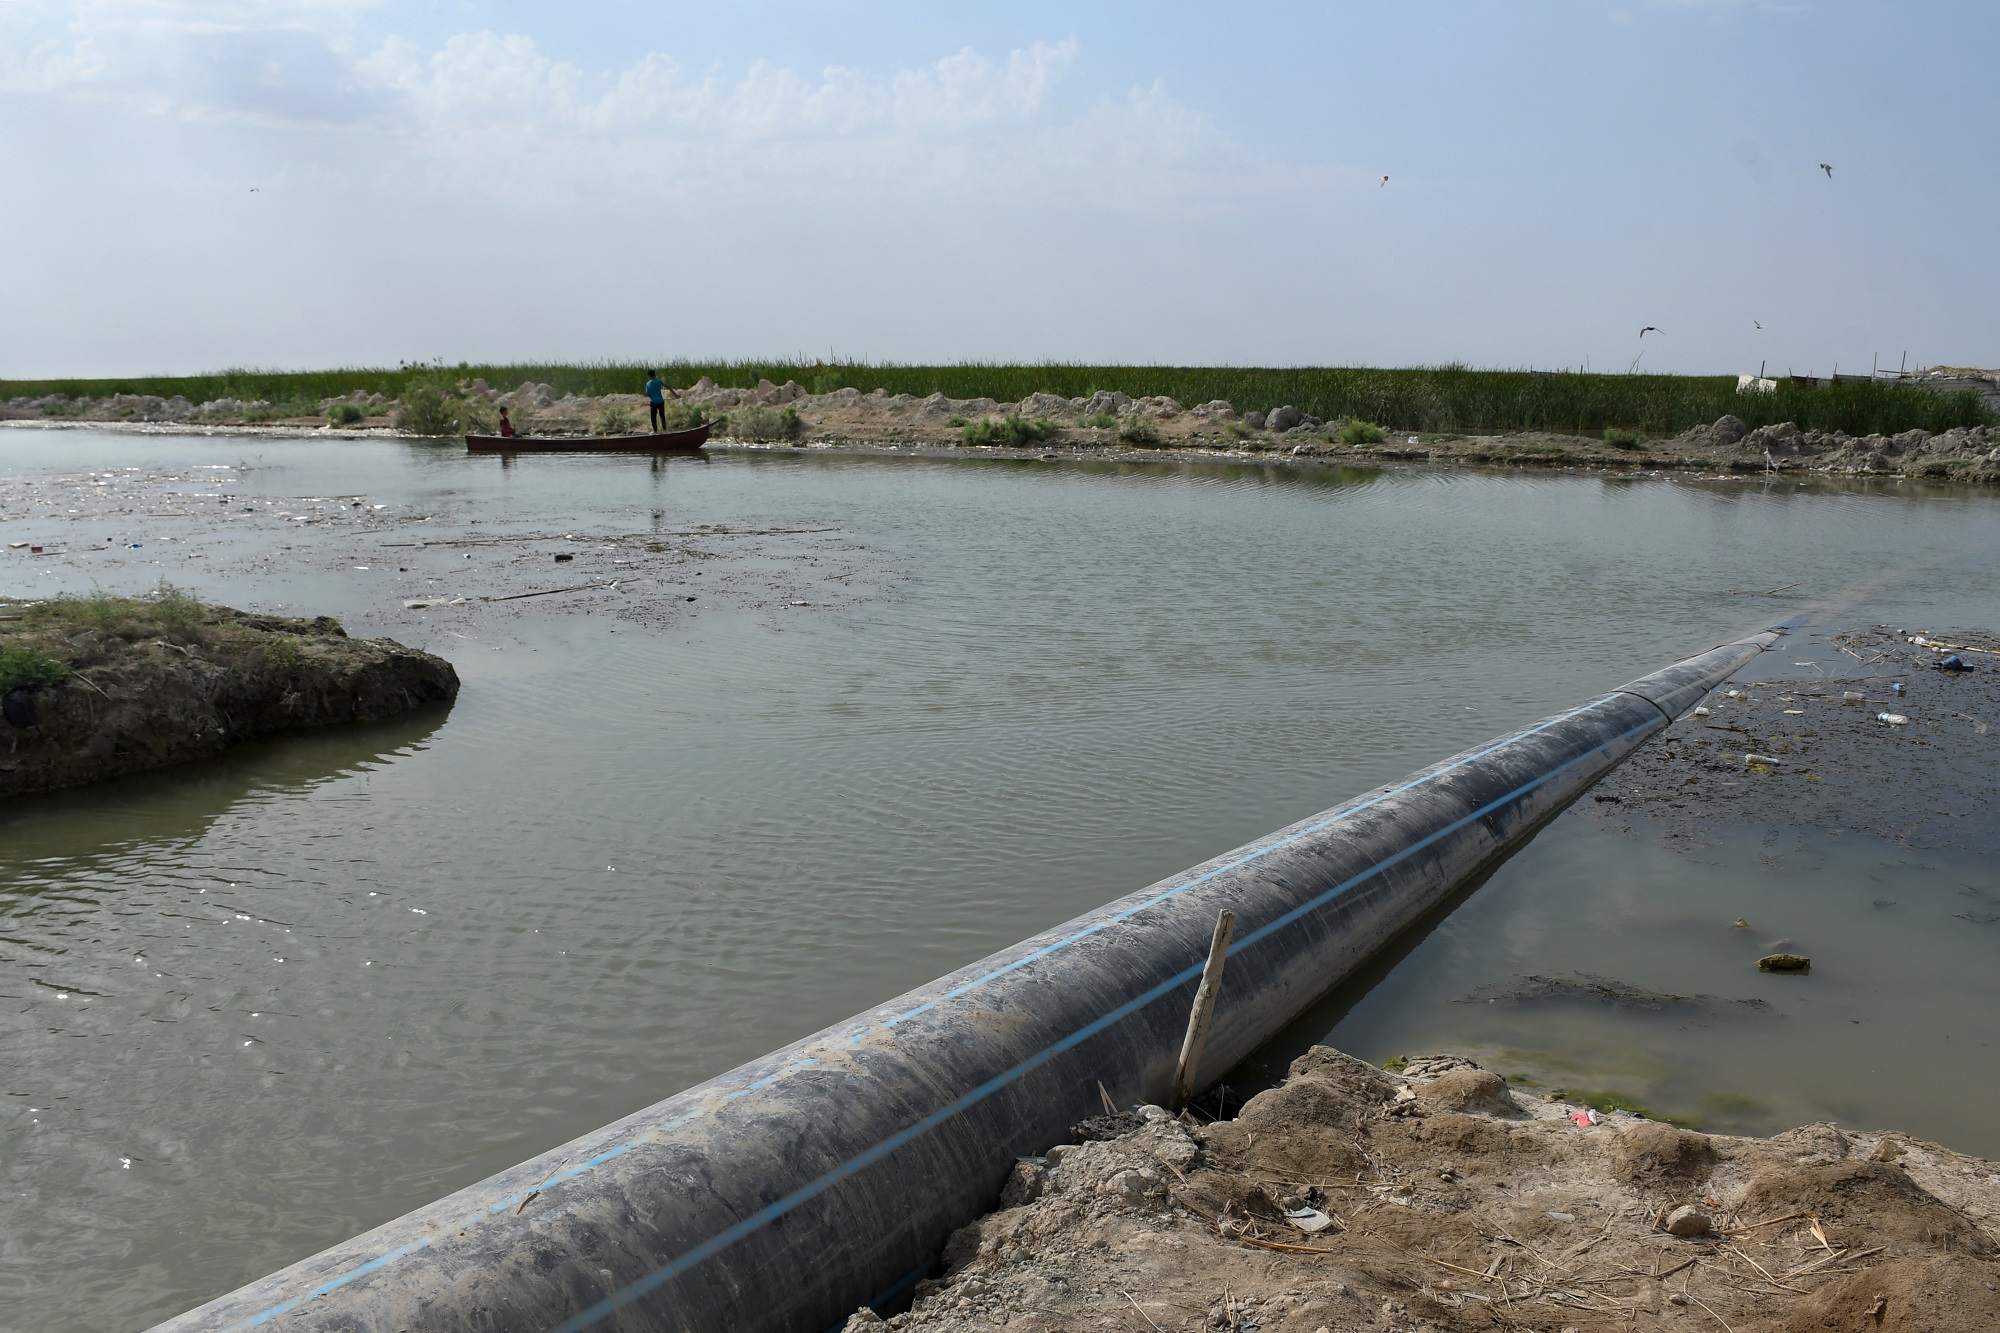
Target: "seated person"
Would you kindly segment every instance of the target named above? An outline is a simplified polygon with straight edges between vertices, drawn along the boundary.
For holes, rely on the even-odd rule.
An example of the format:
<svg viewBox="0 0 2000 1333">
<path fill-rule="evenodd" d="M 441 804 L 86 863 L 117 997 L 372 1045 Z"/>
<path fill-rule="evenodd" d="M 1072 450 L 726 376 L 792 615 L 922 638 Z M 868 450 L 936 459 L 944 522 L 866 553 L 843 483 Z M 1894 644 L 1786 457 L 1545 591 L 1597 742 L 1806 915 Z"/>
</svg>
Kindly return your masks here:
<svg viewBox="0 0 2000 1333">
<path fill-rule="evenodd" d="M 517 433 L 509 418 L 508 408 L 502 407 L 499 416 L 499 432 L 502 438 L 510 438 L 515 437 Z"/>
</svg>

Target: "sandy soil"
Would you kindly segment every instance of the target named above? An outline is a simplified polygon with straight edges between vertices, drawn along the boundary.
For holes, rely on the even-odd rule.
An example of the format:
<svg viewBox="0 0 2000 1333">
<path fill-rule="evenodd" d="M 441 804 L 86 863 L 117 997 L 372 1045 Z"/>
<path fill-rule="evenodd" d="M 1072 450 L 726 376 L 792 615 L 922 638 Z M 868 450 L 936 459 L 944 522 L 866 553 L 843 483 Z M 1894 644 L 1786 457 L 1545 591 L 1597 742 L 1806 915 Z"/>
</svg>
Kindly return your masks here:
<svg viewBox="0 0 2000 1333">
<path fill-rule="evenodd" d="M 1269 429 L 1262 414 L 1244 416 L 1225 400 L 1187 406 L 1165 397 L 1133 399 L 1112 391 L 1068 399 L 1039 392 L 1017 403 L 845 390 L 814 396 L 793 382 L 745 390 L 720 387 L 705 379 L 683 391 L 686 399 L 718 416 L 757 408 L 798 413 L 803 429 L 798 441 L 762 443 L 724 433 L 721 443 L 733 447 L 811 447 L 890 452 L 946 450 L 1023 457 L 1191 455 L 1363 463 L 1397 460 L 1522 467 L 1560 467 L 1626 471 L 1887 476 L 2000 485 L 2000 435 L 1983 428 L 1861 437 L 1801 431 L 1789 423 L 1751 430 L 1733 416 L 1676 436 L 1621 449 L 1592 438 L 1535 433 L 1477 435 L 1396 433 L 1377 443 L 1348 445 L 1337 440 L 1344 422 L 1307 419 L 1285 430 Z M 59 404 L 53 418 L 44 400 L 19 400 L 0 406 L 0 419 L 255 432 L 322 431 L 330 436 L 392 432 L 393 416 L 382 399 L 358 394 L 348 400 L 374 413 L 351 429 L 334 430 L 323 415 L 243 425 L 259 416 L 259 404 L 189 405 L 185 401 L 123 396 L 83 406 Z M 504 392 L 474 379 L 463 390 L 491 410 L 505 404 L 518 427 L 533 433 L 588 433 L 605 407 L 622 407 L 644 421 L 646 404 L 640 394 L 558 398 L 551 386 L 526 383 Z M 1016 414 L 1053 423 L 1058 430 L 1046 440 L 1023 446 L 965 446 L 961 439 L 962 423 Z"/>
<path fill-rule="evenodd" d="M 1822 1123 L 1765 1139 L 1706 1136 L 1620 1112 L 1602 1117 L 1526 1092 L 1456 1056 L 1427 1057 L 1393 1074 L 1319 1046 L 1295 1061 L 1286 1082 L 1250 1100 L 1234 1119 L 1204 1123 L 1151 1107 L 1078 1125 L 1076 1140 L 1017 1166 L 996 1211 L 951 1238 L 940 1278 L 920 1284 L 914 1307 L 885 1321 L 910 1333 L 1230 1330 L 1234 1333 L 1442 1333 L 1461 1330 L 1717 1329 L 1739 1333 L 1917 1333 L 2000 1328 L 2000 1182 L 1995 1165 L 1891 1132 L 1852 1134 Z M 866 1310 L 847 1321 L 846 1333 L 867 1333 L 885 1322 Z"/>
</svg>

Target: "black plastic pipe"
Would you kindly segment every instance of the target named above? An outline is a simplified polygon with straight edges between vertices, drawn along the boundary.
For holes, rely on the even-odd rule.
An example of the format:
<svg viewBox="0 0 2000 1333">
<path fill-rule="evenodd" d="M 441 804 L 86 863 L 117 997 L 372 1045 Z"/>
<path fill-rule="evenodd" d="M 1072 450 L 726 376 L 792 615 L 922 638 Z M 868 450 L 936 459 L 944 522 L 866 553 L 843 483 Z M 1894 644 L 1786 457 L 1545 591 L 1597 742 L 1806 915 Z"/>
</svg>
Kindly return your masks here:
<svg viewBox="0 0 2000 1333">
<path fill-rule="evenodd" d="M 1712 650 L 1188 870 L 251 1284 L 160 1326 L 175 1333 L 270 1326 L 316 1330 L 721 1330 L 824 1333 L 860 1306 L 893 1299 L 931 1269 L 949 1232 L 991 1208 L 1014 1157 L 1062 1142 L 1073 1123 L 1101 1109 L 1100 1082 L 1122 1105 L 1165 1099 L 1218 910 L 1234 910 L 1238 926 L 1203 1065 L 1213 1074 L 1241 1060 L 1463 883 L 1511 851 L 1589 786 L 1777 638 L 1765 633 Z"/>
</svg>

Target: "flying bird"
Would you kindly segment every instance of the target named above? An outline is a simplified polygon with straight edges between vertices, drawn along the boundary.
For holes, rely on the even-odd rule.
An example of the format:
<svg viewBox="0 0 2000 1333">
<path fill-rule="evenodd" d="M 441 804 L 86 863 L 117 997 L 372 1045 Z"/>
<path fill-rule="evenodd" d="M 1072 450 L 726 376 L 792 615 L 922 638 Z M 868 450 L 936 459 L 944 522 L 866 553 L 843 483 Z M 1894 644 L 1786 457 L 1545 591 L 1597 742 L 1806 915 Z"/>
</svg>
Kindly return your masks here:
<svg viewBox="0 0 2000 1333">
<path fill-rule="evenodd" d="M 1649 332 L 1664 335 L 1664 331 L 1654 326 L 1645 326 L 1638 332 L 1641 339 Z"/>
<path fill-rule="evenodd" d="M 253 193 L 260 192 L 259 187 L 250 187 L 249 192 Z"/>
<path fill-rule="evenodd" d="M 1818 165 L 1826 174 L 1829 179 L 1832 179 L 1833 173 L 1833 169 L 1830 164 L 1822 162 Z"/>
<path fill-rule="evenodd" d="M 1753 324 L 1757 330 L 1762 330 L 1764 326 L 1760 322 L 1753 319 Z"/>
<path fill-rule="evenodd" d="M 1381 176 L 1378 188 L 1385 187 L 1389 180 L 1390 179 L 1388 175 Z"/>
</svg>

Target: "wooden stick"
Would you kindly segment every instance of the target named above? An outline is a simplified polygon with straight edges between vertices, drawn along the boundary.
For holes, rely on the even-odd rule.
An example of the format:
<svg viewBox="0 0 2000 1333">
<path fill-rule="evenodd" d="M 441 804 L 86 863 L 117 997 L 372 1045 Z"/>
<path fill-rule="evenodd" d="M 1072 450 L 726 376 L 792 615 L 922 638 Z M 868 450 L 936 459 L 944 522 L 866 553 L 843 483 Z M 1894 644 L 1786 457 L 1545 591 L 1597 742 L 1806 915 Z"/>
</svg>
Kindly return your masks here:
<svg viewBox="0 0 2000 1333">
<path fill-rule="evenodd" d="M 1135 1298 L 1127 1291 L 1120 1291 L 1142 1317 L 1150 1327 L 1162 1333 L 1166 1333 L 1162 1326 L 1152 1319 L 1139 1305 Z"/>
<path fill-rule="evenodd" d="M 1209 952 L 1195 998 L 1174 1081 L 1170 1109 L 1177 1112 L 1186 1107 L 1193 1095 L 1201 1057 L 1222 980 L 1227 951 L 1235 920 L 1233 912 L 1225 909 L 1219 913 Z"/>
</svg>

